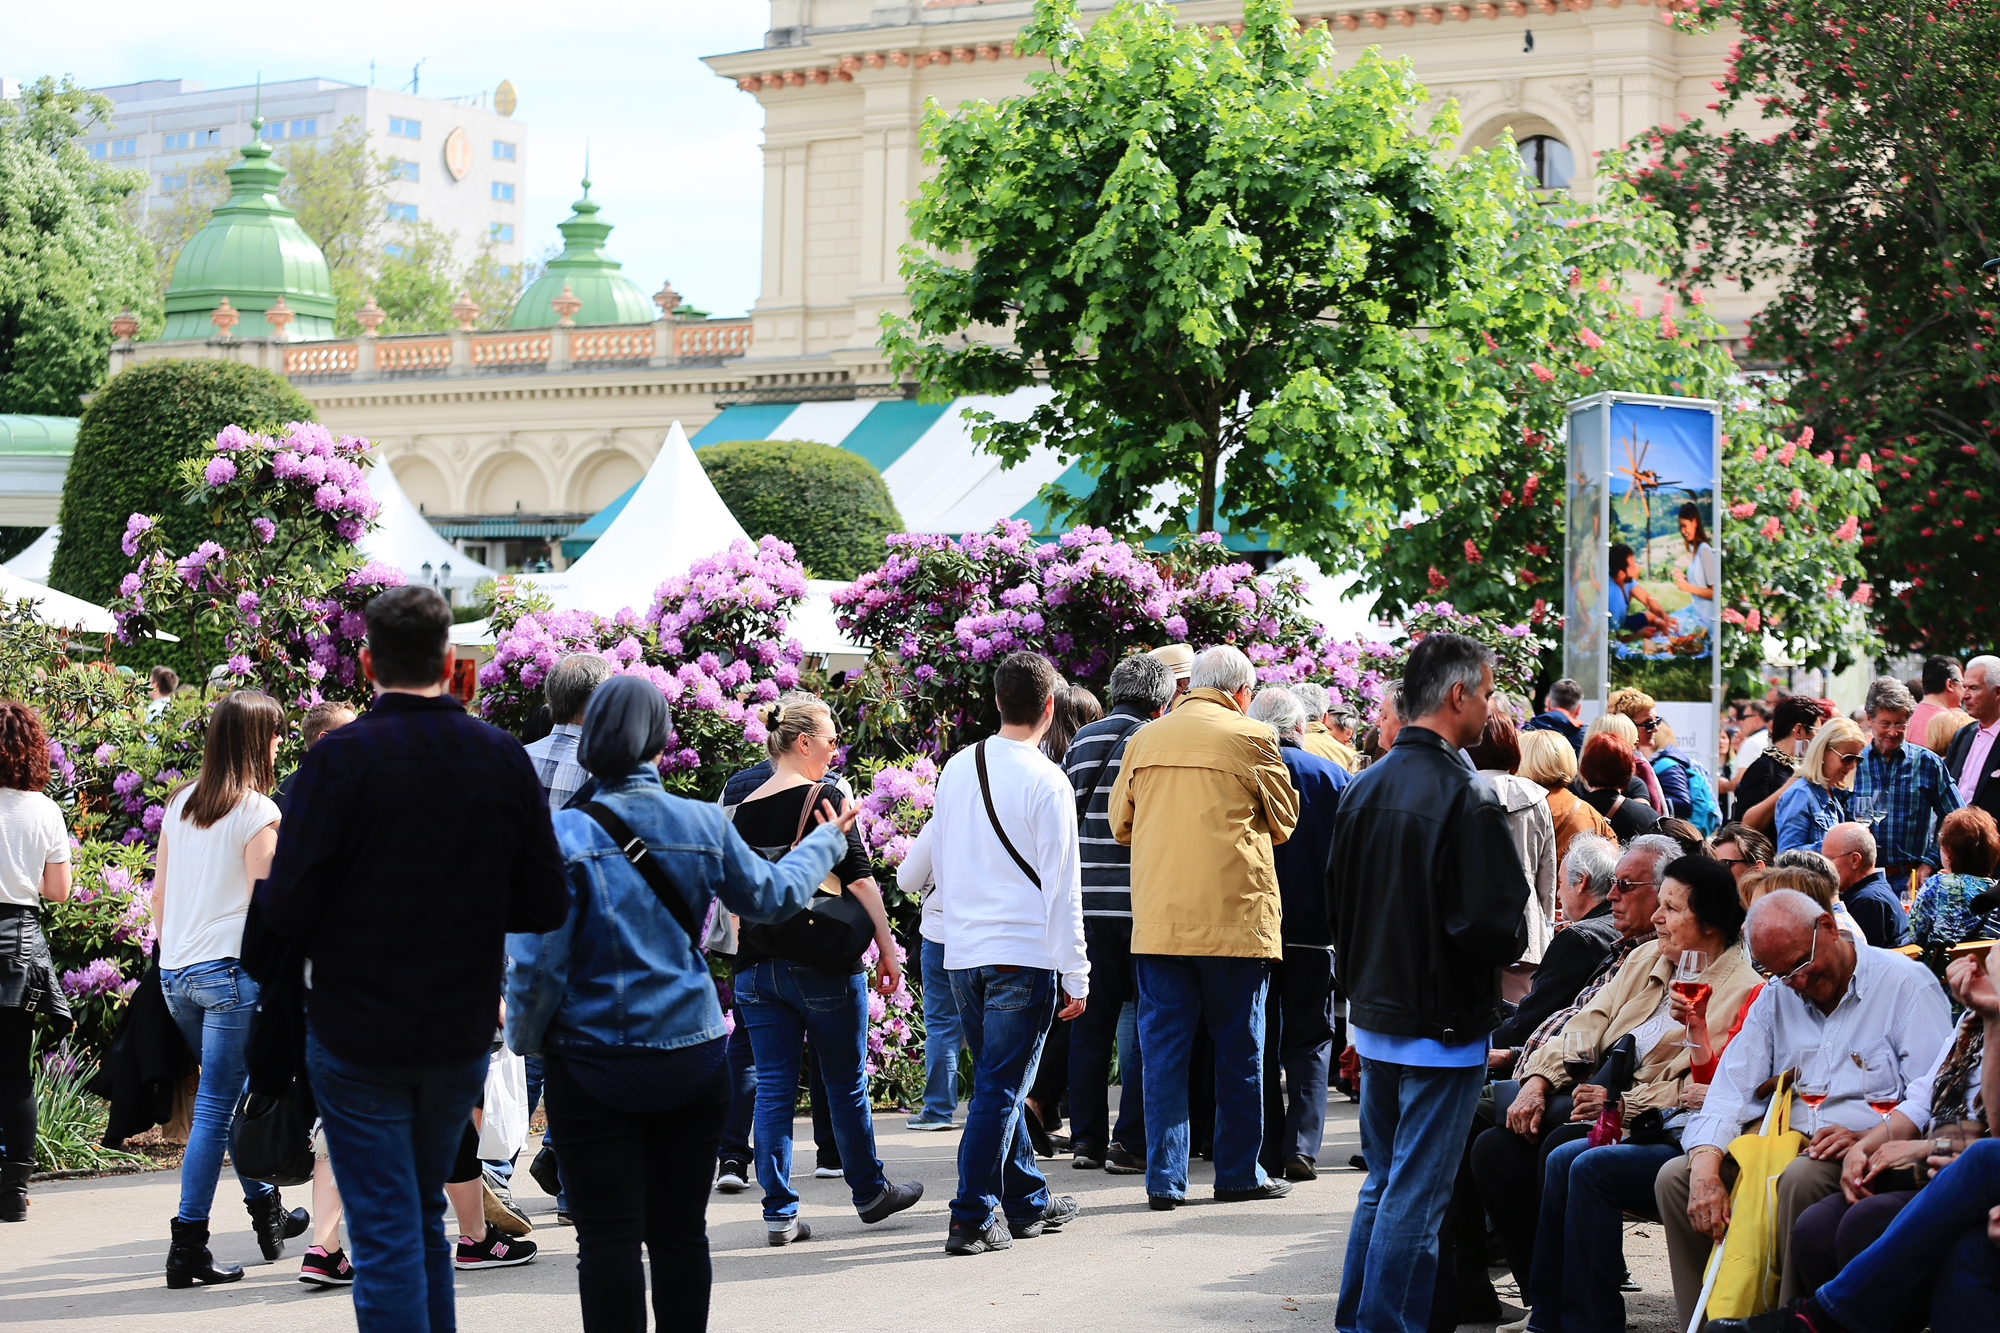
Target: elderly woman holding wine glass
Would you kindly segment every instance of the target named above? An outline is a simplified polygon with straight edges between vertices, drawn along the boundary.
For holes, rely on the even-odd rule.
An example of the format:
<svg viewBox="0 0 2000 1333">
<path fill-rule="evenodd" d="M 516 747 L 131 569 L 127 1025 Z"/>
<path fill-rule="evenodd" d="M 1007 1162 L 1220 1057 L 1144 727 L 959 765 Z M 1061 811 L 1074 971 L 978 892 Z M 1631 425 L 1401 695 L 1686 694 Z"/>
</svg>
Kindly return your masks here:
<svg viewBox="0 0 2000 1333">
<path fill-rule="evenodd" d="M 1633 952 L 1614 979 L 1564 1026 L 1562 1041 L 1539 1049 L 1521 1068 L 1522 1093 L 1508 1113 L 1508 1124 L 1482 1134 L 1473 1151 L 1474 1172 L 1508 1250 L 1508 1261 L 1533 1308 L 1524 1328 L 1550 1333 L 1565 1329 L 1623 1328 L 1621 1215 L 1627 1210 L 1651 1214 L 1654 1178 L 1662 1164 L 1680 1152 L 1673 1135 L 1692 1104 L 1688 1096 L 1697 1052 L 1674 1013 L 1676 992 L 1697 1006 L 1735 1015 L 1758 980 L 1740 941 L 1744 912 L 1729 868 L 1707 856 L 1683 856 L 1665 865 L 1653 922 L 1657 938 Z M 1623 1142 L 1606 1112 L 1612 1101 L 1602 1084 L 1575 1081 L 1566 1058 L 1599 1060 L 1627 1036 L 1634 1045 L 1631 1085 L 1617 1099 Z M 1571 1089 L 1573 1110 L 1568 1124 L 1543 1124 L 1540 1109 L 1548 1092 Z M 1522 1162 L 1540 1165 L 1540 1207 L 1534 1210 L 1535 1179 L 1521 1177 Z M 1593 1123 L 1600 1127 L 1601 1147 L 1590 1142 Z"/>
</svg>

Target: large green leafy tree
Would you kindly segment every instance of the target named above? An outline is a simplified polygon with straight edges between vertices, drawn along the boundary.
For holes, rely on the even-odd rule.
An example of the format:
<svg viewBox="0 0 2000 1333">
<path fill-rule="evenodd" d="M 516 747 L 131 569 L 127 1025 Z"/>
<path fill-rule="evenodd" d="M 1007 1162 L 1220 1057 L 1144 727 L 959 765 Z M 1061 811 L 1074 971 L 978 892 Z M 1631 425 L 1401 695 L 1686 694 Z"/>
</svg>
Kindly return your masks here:
<svg viewBox="0 0 2000 1333">
<path fill-rule="evenodd" d="M 1565 469 L 1562 436 L 1568 402 L 1606 389 L 1718 400 L 1723 405 L 1723 511 L 1718 538 L 1724 562 L 1724 670 L 1736 688 L 1749 688 L 1767 657 L 1840 668 L 1878 646 L 1866 622 L 1873 594 L 1860 558 L 1859 523 L 1876 509 L 1868 474 L 1782 440 L 1786 414 L 1761 385 L 1745 383 L 1721 342 L 1724 330 L 1703 304 L 1685 305 L 1660 288 L 1677 245 L 1671 220 L 1615 180 L 1590 204 L 1535 194 L 1522 182 L 1507 186 L 1513 229 L 1489 288 L 1498 296 L 1494 336 L 1469 362 L 1475 376 L 1509 403 L 1509 448 L 1487 465 L 1444 485 L 1437 510 L 1404 524 L 1379 547 L 1350 553 L 1381 613 L 1401 616 L 1419 601 L 1440 601 L 1514 622 L 1542 622 L 1562 609 Z M 1506 306 L 1523 303 L 1554 310 L 1543 326 Z"/>
<path fill-rule="evenodd" d="M 110 101 L 70 83 L 43 77 L 12 101 L 0 101 L 0 412 L 76 416 L 81 398 L 103 381 L 111 342 L 110 319 L 124 306 L 139 312 L 143 327 L 159 327 L 159 303 L 151 289 L 145 246 L 127 216 L 127 200 L 144 189 L 144 174 L 95 163 L 74 139 L 111 114 Z"/>
<path fill-rule="evenodd" d="M 931 394 L 1000 393 L 1045 380 L 1054 398 L 1020 424 L 985 420 L 978 433 L 986 449 L 1016 463 L 1040 445 L 1078 461 L 1094 483 L 1088 494 L 1044 493 L 1059 516 L 1128 531 L 1163 507 L 1162 530 L 1230 525 L 1264 531 L 1292 550 L 1331 558 L 1358 537 L 1378 542 L 1398 514 L 1500 450 L 1503 402 L 1466 364 L 1471 329 L 1488 311 L 1480 277 L 1497 257 L 1506 213 L 1482 186 L 1518 169 L 1511 155 L 1477 154 L 1448 171 L 1451 113 L 1414 127 L 1425 96 L 1406 66 L 1365 53 L 1351 69 L 1336 70 L 1330 34 L 1297 26 L 1283 0 L 1248 0 L 1241 35 L 1178 25 L 1168 6 L 1123 0 L 1080 32 L 1076 0 L 1042 0 L 1018 44 L 1053 61 L 1023 96 L 925 115 L 925 156 L 937 169 L 909 210 L 915 246 L 903 260 L 912 314 L 884 319 L 886 349 Z"/>
<path fill-rule="evenodd" d="M 1718 121 L 1757 108 L 1761 126 L 1729 129 L 1702 119 L 1642 136 L 1634 179 L 1677 218 L 1684 244 L 1678 277 L 1687 285 L 1768 282 L 1776 291 L 1752 325 L 1755 353 L 1786 366 L 1785 404 L 1846 462 L 1868 453 L 1883 506 L 1864 532 L 1883 633 L 1900 649 L 1963 652 L 1989 645 L 2000 592 L 1988 567 L 2000 540 L 2000 300 L 1979 267 L 2000 248 L 2000 6 L 1981 0 L 1702 0 L 1673 20 L 1691 28 L 1732 22 L 1742 30 L 1710 108 Z"/>
</svg>

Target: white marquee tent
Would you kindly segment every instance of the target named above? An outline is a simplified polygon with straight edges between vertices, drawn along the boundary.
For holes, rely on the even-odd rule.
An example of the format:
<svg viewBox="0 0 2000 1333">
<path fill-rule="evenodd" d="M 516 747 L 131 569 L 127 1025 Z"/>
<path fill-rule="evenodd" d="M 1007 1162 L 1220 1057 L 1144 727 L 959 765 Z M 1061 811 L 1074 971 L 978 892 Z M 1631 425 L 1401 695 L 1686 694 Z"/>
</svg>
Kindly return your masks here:
<svg viewBox="0 0 2000 1333">
<path fill-rule="evenodd" d="M 17 577 L 36 583 L 46 584 L 60 534 L 60 525 L 51 525 L 26 547 L 0 567 Z"/>
<path fill-rule="evenodd" d="M 389 465 L 380 463 L 370 469 L 367 480 L 370 492 L 381 505 L 377 527 L 361 537 L 356 546 L 369 558 L 401 568 L 409 582 L 454 589 L 462 603 L 480 582 L 498 577 L 496 571 L 458 551 L 435 530 L 398 484 Z M 426 564 L 432 569 L 428 579 L 423 572 Z M 440 571 L 449 566 L 449 577 Z"/>
</svg>

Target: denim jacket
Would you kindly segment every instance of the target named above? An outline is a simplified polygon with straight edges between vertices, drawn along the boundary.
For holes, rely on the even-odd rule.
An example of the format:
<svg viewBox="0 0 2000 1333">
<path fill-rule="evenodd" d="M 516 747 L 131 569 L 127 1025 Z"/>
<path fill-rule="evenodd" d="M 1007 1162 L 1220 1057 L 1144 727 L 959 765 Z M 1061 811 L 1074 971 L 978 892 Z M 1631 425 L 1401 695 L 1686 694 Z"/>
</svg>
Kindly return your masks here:
<svg viewBox="0 0 2000 1333">
<path fill-rule="evenodd" d="M 571 902 L 565 924 L 549 933 L 507 935 L 506 1036 L 508 1047 L 523 1055 L 565 1045 L 611 1045 L 674 1049 L 722 1037 L 723 1017 L 705 959 L 601 826 L 581 809 L 569 808 L 553 817 Z M 666 794 L 654 770 L 644 765 L 613 783 L 593 780 L 577 795 L 577 804 L 596 799 L 612 809 L 643 840 L 701 922 L 715 899 L 748 921 L 772 921 L 801 909 L 849 844 L 832 823 L 817 827 L 779 862 L 768 862 L 748 847 L 715 805 Z"/>
<path fill-rule="evenodd" d="M 1794 783 L 1780 795 L 1775 812 L 1776 850 L 1781 853 L 1796 848 L 1819 850 L 1826 832 L 1846 819 L 1846 790 L 1835 792 L 1816 782 L 1803 780 Z"/>
</svg>

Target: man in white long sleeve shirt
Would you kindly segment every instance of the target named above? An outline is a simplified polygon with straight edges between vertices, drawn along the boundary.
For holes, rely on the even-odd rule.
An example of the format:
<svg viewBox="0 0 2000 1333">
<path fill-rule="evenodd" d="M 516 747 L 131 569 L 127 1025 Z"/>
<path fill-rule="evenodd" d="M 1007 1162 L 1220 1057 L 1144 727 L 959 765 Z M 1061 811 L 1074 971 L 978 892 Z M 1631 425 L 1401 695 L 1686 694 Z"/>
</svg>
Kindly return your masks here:
<svg viewBox="0 0 2000 1333">
<path fill-rule="evenodd" d="M 996 699 L 1002 723 L 999 733 L 955 754 L 940 776 L 931 826 L 933 868 L 944 919 L 945 962 L 965 1041 L 975 1055 L 974 1085 L 959 1149 L 959 1190 L 952 1202 L 947 1253 L 974 1254 L 1001 1249 L 1074 1220 L 1079 1208 L 1073 1196 L 1051 1197 L 1022 1120 L 1022 1102 L 1034 1078 L 1058 983 L 1067 1000 L 1057 1016 L 1067 1021 L 1084 1012 L 1089 970 L 1081 909 L 1081 877 L 1073 793 L 1064 773 L 1037 748 L 1052 719 L 1057 673 L 1039 653 L 1017 652 L 1005 658 L 995 672 Z"/>
<path fill-rule="evenodd" d="M 1779 890 L 1756 901 L 1747 918 L 1743 939 L 1766 982 L 1739 1030 L 1724 1051 L 1703 1104 L 1682 1129 L 1684 1156 L 1667 1161 L 1656 1180 L 1681 1326 L 1692 1318 L 1712 1242 L 1722 1239 L 1729 1220 L 1729 1183 L 1723 1172 L 1728 1144 L 1741 1132 L 1754 1131 L 1766 1108 L 1765 1085 L 1783 1070 L 1796 1070 L 1797 1086 L 1825 1096 L 1815 1110 L 1794 1099 L 1791 1127 L 1811 1134 L 1811 1142 L 1780 1174 L 1774 1192 L 1776 1256 L 1782 1273 L 1780 1302 L 1802 1295 L 1789 1253 L 1792 1228 L 1803 1210 L 1838 1190 L 1844 1153 L 1881 1119 L 1868 1097 L 1878 1079 L 1906 1088 L 1931 1068 L 1952 1030 L 1948 1003 L 1934 976 L 1920 964 L 1892 951 L 1857 944 L 1840 932 L 1831 913 L 1797 890 Z"/>
</svg>

